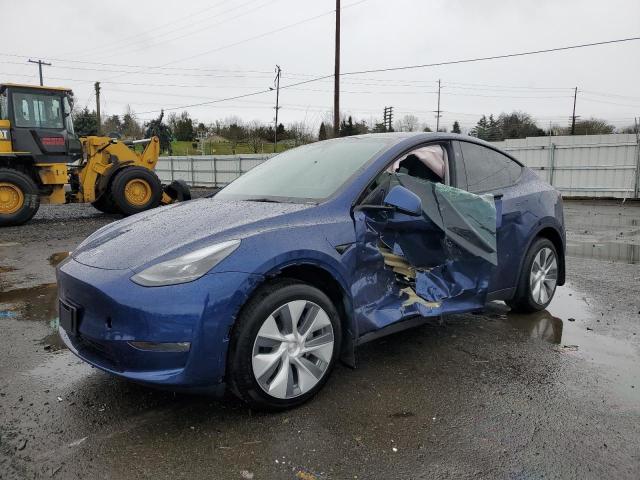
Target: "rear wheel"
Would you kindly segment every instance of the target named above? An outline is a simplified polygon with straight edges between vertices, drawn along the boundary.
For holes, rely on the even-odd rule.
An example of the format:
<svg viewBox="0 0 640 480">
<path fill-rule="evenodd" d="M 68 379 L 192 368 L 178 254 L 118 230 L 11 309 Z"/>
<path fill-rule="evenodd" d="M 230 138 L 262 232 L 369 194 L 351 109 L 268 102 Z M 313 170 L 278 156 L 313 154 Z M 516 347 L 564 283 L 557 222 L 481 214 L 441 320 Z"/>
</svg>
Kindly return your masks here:
<svg viewBox="0 0 640 480">
<path fill-rule="evenodd" d="M 552 300 L 557 285 L 558 273 L 558 260 L 556 248 L 552 242 L 545 238 L 537 238 L 532 245 L 527 253 L 517 289 L 514 298 L 506 303 L 515 311 L 530 312 L 544 310 Z"/>
<path fill-rule="evenodd" d="M 119 211 L 125 215 L 130 215 L 157 207 L 160 203 L 162 196 L 162 188 L 161 183 L 156 174 L 152 171 L 142 167 L 126 167 L 117 173 L 111 185 L 109 192 L 109 202 L 112 202 Z"/>
<path fill-rule="evenodd" d="M 10 169 L 0 169 L 0 226 L 11 226 L 20 225 L 28 221 L 35 215 L 39 208 L 40 202 L 38 188 L 34 181 L 27 175 L 16 170 Z"/>
<path fill-rule="evenodd" d="M 252 407 L 264 410 L 281 410 L 299 405 L 313 397 L 325 384 L 340 352 L 341 332 L 338 314 L 330 299 L 320 290 L 308 284 L 294 280 L 284 279 L 262 287 L 245 306 L 233 331 L 228 362 L 228 375 L 232 389 L 238 396 Z"/>
</svg>

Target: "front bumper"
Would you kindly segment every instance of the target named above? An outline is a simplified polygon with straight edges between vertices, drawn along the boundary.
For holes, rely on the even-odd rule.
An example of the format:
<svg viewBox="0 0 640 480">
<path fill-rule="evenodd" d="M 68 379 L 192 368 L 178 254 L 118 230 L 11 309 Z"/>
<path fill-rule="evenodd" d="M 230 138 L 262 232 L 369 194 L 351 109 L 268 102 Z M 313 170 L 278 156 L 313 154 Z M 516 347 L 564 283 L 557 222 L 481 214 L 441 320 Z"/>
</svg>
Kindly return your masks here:
<svg viewBox="0 0 640 480">
<path fill-rule="evenodd" d="M 178 389 L 207 389 L 223 382 L 230 330 L 239 310 L 262 277 L 238 272 L 211 273 L 191 283 L 161 287 L 143 287 L 131 282 L 131 270 L 107 270 L 86 266 L 72 259 L 60 266 L 57 273 L 60 299 L 78 309 L 78 322 L 77 335 L 60 329 L 61 338 L 73 353 L 93 366 L 110 373 L 133 381 Z M 128 342 L 152 342 L 156 343 L 191 342 L 190 350 L 186 352 L 165 352 L 141 350 L 132 346 Z"/>
</svg>

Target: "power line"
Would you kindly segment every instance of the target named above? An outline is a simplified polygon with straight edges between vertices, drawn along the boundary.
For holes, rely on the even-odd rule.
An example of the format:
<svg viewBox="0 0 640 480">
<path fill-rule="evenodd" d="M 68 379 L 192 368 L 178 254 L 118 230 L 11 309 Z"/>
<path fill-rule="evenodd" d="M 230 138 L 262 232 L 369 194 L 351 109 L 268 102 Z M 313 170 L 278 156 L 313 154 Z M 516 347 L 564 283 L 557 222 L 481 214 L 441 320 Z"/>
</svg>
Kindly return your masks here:
<svg viewBox="0 0 640 480">
<path fill-rule="evenodd" d="M 536 50 L 507 54 L 456 60 L 414 65 L 382 68 L 348 72 L 343 73 L 342 75 L 354 75 L 395 71 L 415 69 L 456 64 L 468 63 L 492 60 L 532 55 L 562 51 L 595 46 L 619 43 L 640 40 L 640 36 L 581 44 L 545 49 Z"/>
<path fill-rule="evenodd" d="M 197 54 L 172 61 L 161 66 L 163 66 L 188 60 L 212 53 L 251 41 L 298 26 L 299 25 L 330 15 L 334 14 L 335 10 L 331 10 L 318 15 L 312 16 L 290 24 L 260 34 L 255 36 L 251 37 L 232 43 L 201 52 Z M 359 0 L 350 4 L 349 4 L 342 8 L 343 9 L 350 8 L 365 2 L 369 0 Z"/>
<path fill-rule="evenodd" d="M 530 51 L 507 54 L 473 58 L 439 62 L 430 64 L 415 65 L 399 67 L 382 68 L 367 70 L 348 72 L 342 72 L 340 76 L 382 72 L 385 71 L 392 71 L 431 67 L 445 65 L 476 62 L 486 61 L 505 58 L 509 58 L 568 50 L 581 48 L 640 40 L 640 37 L 630 37 L 630 38 L 588 43 L 547 49 Z M 188 108 L 226 101 L 231 99 L 242 98 L 266 93 L 270 90 L 263 90 L 245 94 L 241 96 L 236 96 L 209 102 L 204 102 L 190 105 L 186 105 L 182 108 Z M 326 75 L 284 86 L 281 89 L 291 88 L 297 86 L 318 81 L 332 77 L 332 75 Z M 148 114 L 153 112 L 144 112 Z"/>
<path fill-rule="evenodd" d="M 166 32 L 162 32 L 162 39 L 149 46 L 145 46 L 140 48 L 132 49 L 127 48 L 127 54 L 133 53 L 150 48 L 154 48 L 160 45 L 194 35 L 220 25 L 226 24 L 236 19 L 252 13 L 260 9 L 273 4 L 273 0 L 268 0 L 268 1 L 244 12 L 218 22 L 197 29 L 193 29 L 193 23 L 189 28 L 187 32 L 175 37 L 169 38 L 165 38 L 168 34 L 180 31 L 184 31 L 184 27 L 177 28 Z M 250 0 L 250 1 L 214 15 L 216 18 L 220 16 L 242 7 L 256 2 L 258 0 Z M 112 58 L 113 56 L 120 55 L 120 51 L 106 56 L 105 58 Z M 134 45 L 144 43 L 144 41 L 134 42 Z M 198 21 L 196 23 L 202 23 L 202 21 Z"/>
<path fill-rule="evenodd" d="M 199 15 L 205 12 L 216 8 L 227 1 L 225 0 L 203 9 L 198 10 L 198 11 L 156 26 L 150 29 L 145 30 L 141 32 L 136 32 L 136 34 L 125 37 L 115 42 L 110 42 L 101 46 L 97 46 L 90 49 L 86 49 L 70 52 L 70 55 L 77 55 L 82 56 L 88 53 L 95 53 L 96 49 L 102 51 L 111 49 L 115 46 L 120 44 L 125 45 L 132 39 L 140 38 L 140 36 L 149 33 L 154 32 L 161 28 L 168 26 L 172 26 L 194 16 Z"/>
</svg>

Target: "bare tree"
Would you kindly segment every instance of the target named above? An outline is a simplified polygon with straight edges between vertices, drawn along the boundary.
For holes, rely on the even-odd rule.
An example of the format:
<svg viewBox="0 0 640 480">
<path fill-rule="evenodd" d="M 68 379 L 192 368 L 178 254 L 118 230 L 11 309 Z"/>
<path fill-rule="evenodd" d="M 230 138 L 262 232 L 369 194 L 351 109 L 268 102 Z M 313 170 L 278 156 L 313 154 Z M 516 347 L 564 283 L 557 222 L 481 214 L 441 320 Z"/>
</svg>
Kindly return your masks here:
<svg viewBox="0 0 640 480">
<path fill-rule="evenodd" d="M 414 115 L 408 114 L 402 117 L 395 122 L 394 126 L 396 131 L 411 132 L 418 131 L 420 123 L 418 118 Z"/>
<path fill-rule="evenodd" d="M 309 127 L 303 122 L 296 122 L 289 125 L 287 129 L 291 138 L 292 138 L 294 142 L 294 146 L 297 146 L 312 142 L 314 140 L 314 136 Z"/>
<path fill-rule="evenodd" d="M 265 130 L 266 130 L 262 123 L 258 120 L 253 120 L 246 125 L 246 129 L 248 137 L 248 142 L 252 149 L 253 153 L 259 153 L 263 148 Z"/>
</svg>

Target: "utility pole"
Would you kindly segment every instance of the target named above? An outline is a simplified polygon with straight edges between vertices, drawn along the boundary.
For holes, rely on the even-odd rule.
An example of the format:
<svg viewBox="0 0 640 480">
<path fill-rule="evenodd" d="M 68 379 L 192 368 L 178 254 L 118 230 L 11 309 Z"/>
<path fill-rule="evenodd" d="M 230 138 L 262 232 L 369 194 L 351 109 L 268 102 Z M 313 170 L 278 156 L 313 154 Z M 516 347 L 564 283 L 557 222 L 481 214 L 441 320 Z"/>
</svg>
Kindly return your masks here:
<svg viewBox="0 0 640 480">
<path fill-rule="evenodd" d="M 276 64 L 276 76 L 274 81 L 276 92 L 275 120 L 274 146 L 274 153 L 278 152 L 277 151 L 277 139 L 278 123 L 279 101 L 279 92 L 280 86 L 281 68 Z"/>
<path fill-rule="evenodd" d="M 38 64 L 39 72 L 40 86 L 43 86 L 43 78 L 42 67 L 43 65 L 47 66 L 51 66 L 52 64 L 51 63 L 47 63 L 41 60 L 40 59 L 36 61 L 29 59 L 28 62 L 31 63 Z"/>
<path fill-rule="evenodd" d="M 441 87 L 441 81 L 439 78 L 438 83 L 438 97 L 437 101 L 436 122 L 436 132 L 440 131 L 439 130 L 439 123 L 441 115 L 440 105 Z"/>
<path fill-rule="evenodd" d="M 334 137 L 339 137 L 340 110 L 339 91 L 340 61 L 340 15 L 341 9 L 340 4 L 340 0 L 336 0 L 336 18 L 335 41 L 335 59 L 334 82 L 334 116 L 333 125 Z"/>
<path fill-rule="evenodd" d="M 98 134 L 102 133 L 101 132 L 101 123 L 100 102 L 100 93 L 101 89 L 100 86 L 100 82 L 95 82 L 94 87 L 95 87 L 96 105 L 96 113 L 97 121 L 98 127 L 97 125 Z"/>
<path fill-rule="evenodd" d="M 577 90 L 577 85 L 574 90 L 574 94 L 573 111 L 572 118 L 571 135 L 575 135 L 575 127 L 576 117 L 575 112 L 576 108 Z"/>
</svg>

